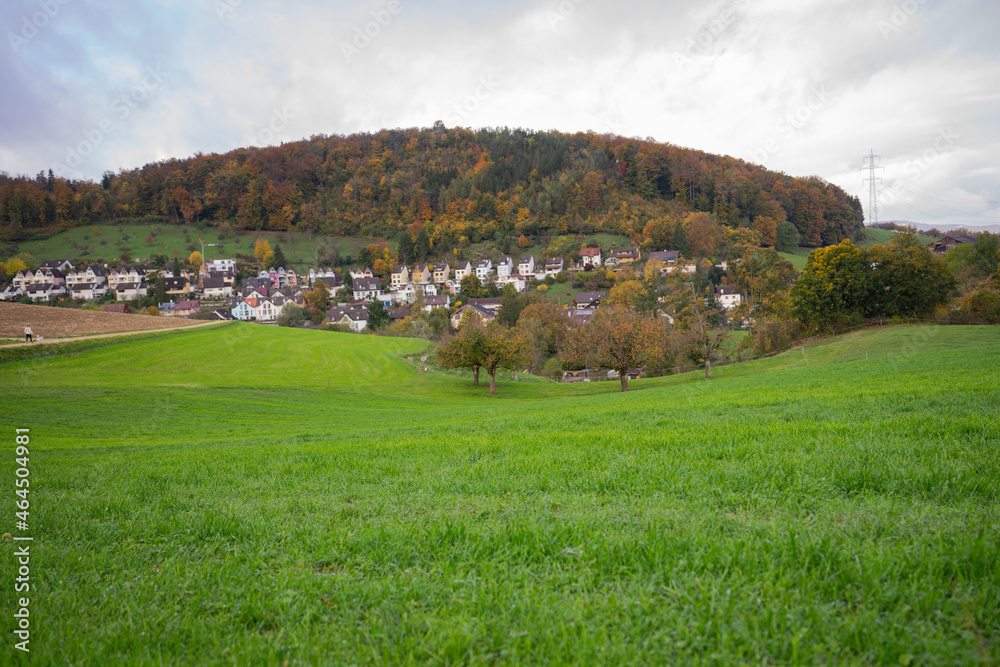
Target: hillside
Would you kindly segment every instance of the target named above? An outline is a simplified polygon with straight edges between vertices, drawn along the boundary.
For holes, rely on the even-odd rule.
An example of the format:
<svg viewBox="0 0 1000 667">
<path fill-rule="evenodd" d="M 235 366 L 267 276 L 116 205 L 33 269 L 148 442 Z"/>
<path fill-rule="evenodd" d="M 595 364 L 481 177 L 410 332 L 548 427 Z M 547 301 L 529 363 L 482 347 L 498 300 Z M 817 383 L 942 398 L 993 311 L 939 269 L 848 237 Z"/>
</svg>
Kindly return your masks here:
<svg viewBox="0 0 1000 667">
<path fill-rule="evenodd" d="M 706 383 L 693 374 L 635 382 L 640 391 L 618 394 L 613 383 L 561 385 L 526 377 L 501 379 L 501 399 L 491 399 L 461 376 L 419 370 L 405 359 L 422 355 L 426 342 L 234 324 L 117 343 L 70 356 L 45 356 L 0 364 L 4 429 L 31 427 L 31 527 L 37 615 L 46 630 L 33 658 L 45 663 L 199 662 L 205 664 L 283 663 L 700 663 L 894 664 L 987 663 L 1000 661 L 1000 519 L 996 366 L 1000 359 L 1000 338 L 995 327 L 902 327 L 863 331 L 767 360 L 718 370 L 719 379 Z M 14 571 L 13 547 L 6 541 L 0 549 L 2 568 Z"/>
<path fill-rule="evenodd" d="M 392 239 L 405 230 L 413 237 L 426 230 L 432 246 L 445 250 L 487 240 L 535 239 L 541 235 L 602 232 L 623 235 L 650 247 L 670 245 L 682 248 L 699 240 L 678 237 L 678 226 L 690 212 L 710 213 L 721 227 L 755 226 L 772 235 L 775 225 L 787 220 L 796 228 L 801 245 L 816 247 L 856 236 L 864 218 L 858 199 L 817 178 L 795 178 L 735 159 L 659 143 L 612 136 L 501 129 L 468 130 L 437 125 L 430 129 L 386 130 L 371 135 L 319 136 L 274 147 L 237 149 L 228 153 L 173 159 L 116 174 L 107 173 L 101 183 L 66 181 L 50 173 L 27 178 L 0 174 L 0 228 L 11 242 L 48 230 L 113 222 L 203 222 L 223 228 L 274 231 L 294 230 L 314 234 Z"/>
</svg>

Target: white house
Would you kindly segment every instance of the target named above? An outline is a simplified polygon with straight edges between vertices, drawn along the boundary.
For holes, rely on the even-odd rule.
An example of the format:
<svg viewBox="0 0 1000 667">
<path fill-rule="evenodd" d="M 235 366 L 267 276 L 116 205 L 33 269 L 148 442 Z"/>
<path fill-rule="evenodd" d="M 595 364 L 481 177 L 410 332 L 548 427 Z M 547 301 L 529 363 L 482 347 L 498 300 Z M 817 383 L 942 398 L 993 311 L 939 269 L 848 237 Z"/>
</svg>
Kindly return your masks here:
<svg viewBox="0 0 1000 667">
<path fill-rule="evenodd" d="M 45 283 L 41 284 L 33 284 L 28 286 L 26 292 L 29 297 L 34 301 L 49 302 L 54 295 L 67 293 L 65 289 L 62 285 L 58 285 L 51 283 Z"/>
<path fill-rule="evenodd" d="M 601 247 L 587 247 L 582 249 L 581 250 L 581 264 L 585 267 L 600 267 L 602 262 L 601 257 Z"/>
<path fill-rule="evenodd" d="M 518 264 L 517 272 L 524 276 L 530 276 L 535 274 L 535 264 L 533 256 L 528 255 L 521 258 Z"/>
<path fill-rule="evenodd" d="M 497 278 L 498 283 L 507 280 L 514 271 L 514 264 L 512 259 L 508 256 L 501 259 L 496 266 Z"/>
<path fill-rule="evenodd" d="M 71 284 L 69 288 L 70 295 L 72 299 L 95 300 L 103 297 L 107 291 L 106 285 L 102 283 L 95 283 L 89 282 L 87 283 L 79 283 Z"/>
<path fill-rule="evenodd" d="M 475 269 L 475 274 L 480 281 L 485 281 L 487 277 L 493 270 L 492 260 L 488 259 L 483 259 L 477 262 Z"/>
<path fill-rule="evenodd" d="M 715 296 L 717 304 L 728 310 L 738 307 L 741 302 L 741 296 L 738 291 L 738 287 L 734 285 L 720 285 L 715 288 Z"/>
<path fill-rule="evenodd" d="M 497 280 L 497 286 L 501 287 L 512 284 L 517 292 L 524 292 L 530 279 L 528 279 L 518 273 L 514 273 L 503 280 Z"/>
<path fill-rule="evenodd" d="M 222 273 L 230 272 L 235 273 L 236 269 L 236 259 L 215 259 L 208 263 L 206 268 L 210 271 Z"/>
<path fill-rule="evenodd" d="M 144 297 L 148 292 L 148 287 L 142 283 L 126 282 L 119 282 L 114 289 L 116 300 L 121 301 L 134 300 Z"/>
<path fill-rule="evenodd" d="M 272 321 L 276 318 L 278 311 L 269 299 L 264 299 L 259 301 L 254 311 L 257 322 Z"/>
<path fill-rule="evenodd" d="M 544 271 L 545 275 L 555 275 L 562 271 L 564 267 L 564 260 L 560 257 L 555 258 L 546 259 Z"/>
<path fill-rule="evenodd" d="M 205 277 L 202 282 L 202 295 L 207 298 L 224 298 L 232 296 L 233 292 L 231 284 L 227 283 L 224 278 L 218 277 Z"/>
<path fill-rule="evenodd" d="M 40 263 L 40 269 L 54 269 L 59 271 L 65 273 L 74 269 L 74 267 L 68 259 L 63 259 L 59 260 L 45 260 Z"/>
<path fill-rule="evenodd" d="M 353 298 L 357 300 L 374 301 L 382 292 L 378 278 L 369 278 L 362 277 L 353 279 Z"/>
<path fill-rule="evenodd" d="M 442 295 L 440 296 L 425 296 L 424 301 L 423 310 L 429 313 L 436 308 L 448 308 L 450 305 L 450 295 Z"/>
<path fill-rule="evenodd" d="M 24 290 L 20 287 L 10 284 L 8 285 L 3 285 L 0 291 L 0 300 L 4 300 L 7 301 L 20 299 L 24 295 Z"/>
<path fill-rule="evenodd" d="M 233 317 L 242 321 L 249 321 L 255 317 L 255 309 L 246 301 L 240 301 L 237 305 L 232 308 Z"/>
</svg>

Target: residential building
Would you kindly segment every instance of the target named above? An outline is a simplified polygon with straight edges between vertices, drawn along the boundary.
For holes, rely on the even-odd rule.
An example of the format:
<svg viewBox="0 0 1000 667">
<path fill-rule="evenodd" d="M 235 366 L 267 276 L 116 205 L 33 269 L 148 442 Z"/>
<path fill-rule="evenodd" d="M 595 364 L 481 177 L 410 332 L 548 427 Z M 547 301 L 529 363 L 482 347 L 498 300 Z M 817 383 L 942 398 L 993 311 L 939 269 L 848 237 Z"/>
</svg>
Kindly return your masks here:
<svg viewBox="0 0 1000 667">
<path fill-rule="evenodd" d="M 236 270 L 236 259 L 214 259 L 206 265 L 206 269 L 209 271 L 221 273 L 231 273 L 235 274 Z"/>
<path fill-rule="evenodd" d="M 52 269 L 57 270 L 64 274 L 69 271 L 73 270 L 74 268 L 73 264 L 67 259 L 59 259 L 55 260 L 45 260 L 40 263 L 40 269 Z"/>
<path fill-rule="evenodd" d="M 472 267 L 469 261 L 460 261 L 456 266 L 453 273 L 453 279 L 456 283 L 460 283 L 462 279 L 472 273 Z"/>
<path fill-rule="evenodd" d="M 497 316 L 494 312 L 485 308 L 470 303 L 463 306 L 456 311 L 451 317 L 452 326 L 457 329 L 461 326 L 464 317 L 476 317 L 485 322 L 492 321 Z"/>
<path fill-rule="evenodd" d="M 560 257 L 555 258 L 548 258 L 545 263 L 544 270 L 545 275 L 555 275 L 562 271 L 564 267 L 564 260 Z"/>
<path fill-rule="evenodd" d="M 9 301 L 18 300 L 24 295 L 24 290 L 20 287 L 16 286 L 13 284 L 0 285 L 0 300 Z"/>
<path fill-rule="evenodd" d="M 715 288 L 715 298 L 718 305 L 728 310 L 738 307 L 741 302 L 741 296 L 738 291 L 738 287 L 734 285 L 720 285 Z"/>
<path fill-rule="evenodd" d="M 426 264 L 417 264 L 413 269 L 410 275 L 410 281 L 415 285 L 429 285 L 432 281 L 432 272 L 430 267 Z"/>
<path fill-rule="evenodd" d="M 533 256 L 522 256 L 518 264 L 517 272 L 523 276 L 532 276 L 535 272 L 535 264 Z"/>
<path fill-rule="evenodd" d="M 498 312 L 502 304 L 502 298 L 496 297 L 492 297 L 488 298 L 474 298 L 469 300 L 467 304 L 477 306 L 495 313 Z"/>
<path fill-rule="evenodd" d="M 148 291 L 148 287 L 144 284 L 140 283 L 126 282 L 119 282 L 114 289 L 116 301 L 124 301 L 137 300 L 147 295 Z"/>
<path fill-rule="evenodd" d="M 71 298 L 83 300 L 96 300 L 105 296 L 107 289 L 106 284 L 100 283 L 86 282 L 88 283 L 74 283 L 69 286 L 69 293 Z"/>
<path fill-rule="evenodd" d="M 425 296 L 423 300 L 424 303 L 423 308 L 424 311 L 429 313 L 436 308 L 448 308 L 450 305 L 450 295 L 435 295 L 433 296 Z"/>
<path fill-rule="evenodd" d="M 382 291 L 378 278 L 366 278 L 362 277 L 353 279 L 353 296 L 355 300 L 373 301 L 378 298 Z"/>
<path fill-rule="evenodd" d="M 447 263 L 441 263 L 434 266 L 433 271 L 433 282 L 437 285 L 442 285 L 448 281 L 451 273 L 450 265 Z"/>
<path fill-rule="evenodd" d="M 202 295 L 206 298 L 225 298 L 233 295 L 232 285 L 225 282 L 224 278 L 218 277 L 205 277 L 202 282 Z"/>
<path fill-rule="evenodd" d="M 247 301 L 239 300 L 232 308 L 232 314 L 235 319 L 243 321 L 249 321 L 255 318 L 255 310 Z"/>
<path fill-rule="evenodd" d="M 668 265 L 673 265 L 679 260 L 679 252 L 675 250 L 669 250 L 667 251 L 658 251 L 650 252 L 649 255 L 648 260 L 658 260 Z"/>
<path fill-rule="evenodd" d="M 600 304 L 601 300 L 607 298 L 607 293 L 603 291 L 595 291 L 593 292 L 581 292 L 577 293 L 574 299 L 574 305 L 576 310 L 583 310 L 596 309 Z"/>
<path fill-rule="evenodd" d="M 376 277 L 370 267 L 366 267 L 361 269 L 350 269 L 349 273 L 352 279 L 352 281 L 360 279 L 371 279 Z"/>
<path fill-rule="evenodd" d="M 612 248 L 605 263 L 608 266 L 614 266 L 639 261 L 640 257 L 640 252 L 638 247 L 625 247 L 623 248 Z"/>
<path fill-rule="evenodd" d="M 475 268 L 475 273 L 477 278 L 481 281 L 485 281 L 487 277 L 493 272 L 493 268 L 492 261 L 487 258 L 477 261 Z"/>
<path fill-rule="evenodd" d="M 581 264 L 585 269 L 589 267 L 597 267 L 601 266 L 601 254 L 602 252 L 600 247 L 586 247 L 581 249 Z"/>
<path fill-rule="evenodd" d="M 498 282 L 507 280 L 514 272 L 514 264 L 512 258 L 507 255 L 500 260 L 496 266 L 497 280 Z"/>
<path fill-rule="evenodd" d="M 34 301 L 39 302 L 49 302 L 55 296 L 59 294 L 65 294 L 66 290 L 63 286 L 51 283 L 42 283 L 29 285 L 25 291 L 27 295 Z"/>
<path fill-rule="evenodd" d="M 200 307 L 200 302 L 197 300 L 185 300 L 177 303 L 175 309 L 175 316 L 182 317 L 187 317 L 197 312 Z"/>
<path fill-rule="evenodd" d="M 960 245 L 972 243 L 976 243 L 977 239 L 974 237 L 966 235 L 953 234 L 946 236 L 934 244 L 934 253 L 943 254 L 949 250 Z"/>
<path fill-rule="evenodd" d="M 179 296 L 183 296 L 190 293 L 192 290 L 190 280 L 185 277 L 165 277 L 166 290 L 166 294 L 172 297 Z"/>
<path fill-rule="evenodd" d="M 401 287 L 410 283 L 410 271 L 406 264 L 395 266 L 392 270 L 390 278 L 390 284 L 393 291 L 397 290 Z"/>
</svg>

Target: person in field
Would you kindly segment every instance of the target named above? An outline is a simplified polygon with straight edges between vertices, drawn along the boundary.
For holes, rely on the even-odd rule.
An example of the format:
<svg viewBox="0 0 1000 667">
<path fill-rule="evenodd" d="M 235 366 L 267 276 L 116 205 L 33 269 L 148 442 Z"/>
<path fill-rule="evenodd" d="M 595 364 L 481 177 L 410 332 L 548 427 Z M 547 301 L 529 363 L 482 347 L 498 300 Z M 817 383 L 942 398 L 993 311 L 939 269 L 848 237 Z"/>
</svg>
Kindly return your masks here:
<svg viewBox="0 0 1000 667">
<path fill-rule="evenodd" d="M 24 331 L 25 335 L 25 342 L 33 342 L 32 337 L 32 331 L 30 327 L 31 326 L 26 326 Z"/>
</svg>

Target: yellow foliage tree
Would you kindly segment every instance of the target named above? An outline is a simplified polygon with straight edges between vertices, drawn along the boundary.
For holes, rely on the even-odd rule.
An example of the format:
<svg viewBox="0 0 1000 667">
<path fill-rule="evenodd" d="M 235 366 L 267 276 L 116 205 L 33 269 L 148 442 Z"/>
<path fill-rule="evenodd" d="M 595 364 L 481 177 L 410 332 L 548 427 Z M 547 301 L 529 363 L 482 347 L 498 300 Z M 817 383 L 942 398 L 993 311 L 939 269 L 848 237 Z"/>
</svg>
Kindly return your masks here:
<svg viewBox="0 0 1000 667">
<path fill-rule="evenodd" d="M 193 251 L 190 255 L 188 259 L 189 264 L 195 267 L 200 266 L 203 262 L 203 258 L 201 252 L 197 251 Z"/>
<path fill-rule="evenodd" d="M 265 259 L 269 256 L 273 262 L 274 255 L 270 244 L 266 239 L 258 238 L 255 244 L 254 255 L 262 264 L 267 265 L 268 263 Z"/>
<path fill-rule="evenodd" d="M 21 258 L 15 257 L 6 262 L 6 270 L 3 272 L 14 277 L 19 271 L 24 271 L 28 268 L 25 262 Z"/>
<path fill-rule="evenodd" d="M 609 293 L 609 300 L 611 304 L 618 305 L 630 309 L 634 307 L 637 299 L 643 290 L 643 284 L 638 280 L 627 280 L 614 286 Z"/>
<path fill-rule="evenodd" d="M 648 283 L 653 284 L 659 280 L 661 272 L 665 265 L 661 260 L 656 259 L 652 259 L 646 262 L 644 269 L 644 277 Z"/>
</svg>

